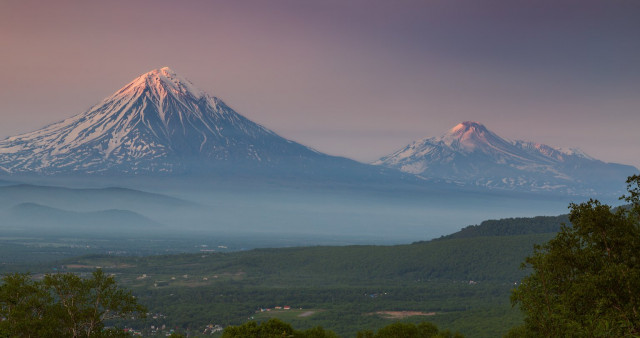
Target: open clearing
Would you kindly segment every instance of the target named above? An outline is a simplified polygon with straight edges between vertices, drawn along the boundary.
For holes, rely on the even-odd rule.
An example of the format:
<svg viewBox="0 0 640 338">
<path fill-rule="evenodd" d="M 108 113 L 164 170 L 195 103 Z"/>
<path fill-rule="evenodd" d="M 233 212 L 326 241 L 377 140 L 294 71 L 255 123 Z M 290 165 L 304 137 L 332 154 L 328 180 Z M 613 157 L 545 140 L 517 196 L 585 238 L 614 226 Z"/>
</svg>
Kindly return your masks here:
<svg viewBox="0 0 640 338">
<path fill-rule="evenodd" d="M 415 316 L 433 316 L 437 314 L 434 312 L 430 312 L 424 313 L 426 312 L 412 311 L 379 311 L 374 313 L 370 313 L 370 315 L 375 314 L 383 318 L 388 319 L 402 319 Z"/>
<path fill-rule="evenodd" d="M 260 312 L 255 313 L 255 319 L 260 319 L 277 318 L 284 321 L 291 320 L 296 319 L 294 318 L 306 319 L 311 317 L 319 312 L 324 311 L 317 309 L 294 309 L 283 310 L 285 309 L 272 309 L 268 311 Z"/>
</svg>

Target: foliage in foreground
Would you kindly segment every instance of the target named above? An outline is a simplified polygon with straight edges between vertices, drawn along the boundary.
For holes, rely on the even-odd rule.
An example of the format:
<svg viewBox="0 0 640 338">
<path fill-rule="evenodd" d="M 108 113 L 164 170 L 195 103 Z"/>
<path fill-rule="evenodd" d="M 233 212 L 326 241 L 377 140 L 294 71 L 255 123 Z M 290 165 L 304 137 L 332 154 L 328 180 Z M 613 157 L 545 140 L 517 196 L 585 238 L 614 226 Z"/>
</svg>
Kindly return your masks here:
<svg viewBox="0 0 640 338">
<path fill-rule="evenodd" d="M 526 259 L 526 264 L 534 269 L 512 293 L 512 304 L 519 305 L 525 316 L 525 325 L 511 330 L 511 336 L 577 337 L 592 336 L 620 337 L 640 335 L 640 176 L 634 175 L 627 180 L 629 194 L 621 198 L 630 203 L 629 207 L 614 209 L 595 200 L 580 204 L 571 204 L 570 220 L 573 226 L 564 226 L 554 239 L 543 245 L 535 247 L 534 254 Z"/>
<path fill-rule="evenodd" d="M 222 336 L 224 338 L 265 338 L 274 337 L 317 338 L 332 338 L 337 337 L 333 332 L 325 330 L 321 327 L 312 328 L 305 331 L 294 330 L 290 324 L 283 322 L 278 319 L 273 318 L 268 321 L 258 324 L 254 321 L 248 322 L 239 326 L 230 326 L 225 329 Z M 453 338 L 464 337 L 458 333 L 452 334 L 449 330 L 441 331 L 433 323 L 423 322 L 417 325 L 410 323 L 397 322 L 379 329 L 377 334 L 370 330 L 361 331 L 357 333 L 357 338 Z"/>
<path fill-rule="evenodd" d="M 368 330 L 357 332 L 357 338 L 459 338 L 464 337 L 459 333 L 452 333 L 448 330 L 440 331 L 435 324 L 424 322 L 418 324 L 397 322 L 379 329 L 377 333 Z"/>
<path fill-rule="evenodd" d="M 222 337 L 225 338 L 250 338 L 254 337 L 258 338 L 283 337 L 308 338 L 337 338 L 337 335 L 330 331 L 326 331 L 321 327 L 317 327 L 302 331 L 294 330 L 291 325 L 275 318 L 273 318 L 258 325 L 255 321 L 248 322 L 239 326 L 229 326 L 225 328 Z"/>
<path fill-rule="evenodd" d="M 105 275 L 100 269 L 93 273 L 91 278 L 83 279 L 74 274 L 48 274 L 40 281 L 33 280 L 31 275 L 18 273 L 3 276 L 0 288 L 0 317 L 4 318 L 0 323 L 0 336 L 23 337 L 109 337 L 125 335 L 116 329 L 105 330 L 105 321 L 118 318 L 142 317 L 146 311 L 129 292 L 118 288 L 113 277 Z"/>
</svg>

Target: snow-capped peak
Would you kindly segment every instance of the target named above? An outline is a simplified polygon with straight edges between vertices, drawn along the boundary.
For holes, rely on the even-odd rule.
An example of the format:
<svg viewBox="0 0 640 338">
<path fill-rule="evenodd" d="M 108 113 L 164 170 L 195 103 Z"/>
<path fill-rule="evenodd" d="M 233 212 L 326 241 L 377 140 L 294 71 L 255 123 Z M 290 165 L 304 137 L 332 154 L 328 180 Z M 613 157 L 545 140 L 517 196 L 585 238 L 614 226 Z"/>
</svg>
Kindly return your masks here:
<svg viewBox="0 0 640 338">
<path fill-rule="evenodd" d="M 466 152 L 471 152 L 479 148 L 503 148 L 507 146 L 508 142 L 487 129 L 485 126 L 480 123 L 471 121 L 465 121 L 455 126 L 438 139 L 434 139 L 444 144 L 449 147 Z"/>
<path fill-rule="evenodd" d="M 170 67 L 162 67 L 164 68 L 155 69 L 139 76 L 132 81 L 117 92 L 112 96 L 136 96 L 142 94 L 145 90 L 149 90 L 161 100 L 169 94 L 175 96 L 190 96 L 197 99 L 206 95 L 205 92 L 199 89 L 188 80 L 178 75 Z"/>
<path fill-rule="evenodd" d="M 288 156 L 319 156 L 314 152 L 303 146 L 287 140 L 238 114 L 219 99 L 206 94 L 167 66 L 140 75 L 116 92 L 86 112 L 69 118 L 36 131 L 12 137 L 0 142 L 0 168 L 8 172 L 39 172 L 43 173 L 88 172 L 166 173 L 215 167 L 224 163 L 247 161 L 255 163 L 277 162 Z"/>
<path fill-rule="evenodd" d="M 464 133 L 472 131 L 482 132 L 486 132 L 487 130 L 485 126 L 478 122 L 472 121 L 465 121 L 461 123 L 460 123 L 451 129 L 449 131 L 447 134 L 455 134 Z"/>
</svg>

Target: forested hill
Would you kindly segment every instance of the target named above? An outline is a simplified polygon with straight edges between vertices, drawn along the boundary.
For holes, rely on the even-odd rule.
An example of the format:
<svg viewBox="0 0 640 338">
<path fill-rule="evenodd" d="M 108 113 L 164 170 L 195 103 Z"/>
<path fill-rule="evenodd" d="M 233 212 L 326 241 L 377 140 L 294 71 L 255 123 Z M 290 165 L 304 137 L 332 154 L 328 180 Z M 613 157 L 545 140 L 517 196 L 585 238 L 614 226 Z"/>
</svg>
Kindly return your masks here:
<svg viewBox="0 0 640 338">
<path fill-rule="evenodd" d="M 302 283 L 306 285 L 321 286 L 340 284 L 369 284 L 413 282 L 417 280 L 489 280 L 505 282 L 517 281 L 527 273 L 519 268 L 524 258 L 532 253 L 534 244 L 540 244 L 551 238 L 554 234 L 530 234 L 523 235 L 495 237 L 460 238 L 416 243 L 408 245 L 385 246 L 303 247 L 295 248 L 261 249 L 231 253 L 216 253 L 142 257 L 86 256 L 65 261 L 64 266 L 103 267 L 106 271 L 125 275 L 138 276 L 143 274 L 166 277 L 172 275 L 190 275 L 225 274 L 242 276 L 245 281 L 251 280 L 262 285 L 294 286 Z"/>
<path fill-rule="evenodd" d="M 259 249 L 234 253 L 192 254 L 173 256 L 131 257 L 85 257 L 73 259 L 65 264 L 89 266 L 129 266 L 125 269 L 116 269 L 110 272 L 141 274 L 185 274 L 196 275 L 202 271 L 233 274 L 242 273 L 243 279 L 257 281 L 261 284 L 278 285 L 295 285 L 302 282 L 317 286 L 356 282 L 376 284 L 381 282 L 427 280 L 479 280 L 516 281 L 527 273 L 519 268 L 525 257 L 532 253 L 534 244 L 540 244 L 553 237 L 563 223 L 569 223 L 567 215 L 527 218 L 514 218 L 484 221 L 479 225 L 468 226 L 458 232 L 435 240 L 418 242 L 408 245 L 384 246 L 306 247 L 269 249 Z"/>
<path fill-rule="evenodd" d="M 508 236 L 533 234 L 554 233 L 559 231 L 562 224 L 570 224 L 569 219 L 567 214 L 556 216 L 540 216 L 529 218 L 510 218 L 495 220 L 488 220 L 484 221 L 478 225 L 471 225 L 466 227 L 455 233 L 441 237 L 440 239 L 466 238 L 490 236 Z"/>
</svg>

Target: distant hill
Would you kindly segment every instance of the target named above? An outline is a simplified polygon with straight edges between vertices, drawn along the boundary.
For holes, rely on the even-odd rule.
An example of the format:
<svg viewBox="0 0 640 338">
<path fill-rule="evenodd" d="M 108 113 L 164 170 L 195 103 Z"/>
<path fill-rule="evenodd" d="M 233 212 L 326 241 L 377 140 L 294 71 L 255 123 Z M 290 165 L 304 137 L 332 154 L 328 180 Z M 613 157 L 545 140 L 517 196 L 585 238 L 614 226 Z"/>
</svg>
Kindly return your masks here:
<svg viewBox="0 0 640 338">
<path fill-rule="evenodd" d="M 0 212 L 0 228 L 5 231 L 12 230 L 18 230 L 22 233 L 31 233 L 67 235 L 71 233 L 82 234 L 116 233 L 121 235 L 134 232 L 151 231 L 163 225 L 129 210 L 105 210 L 90 212 L 77 212 L 59 209 L 33 203 L 22 203 Z"/>
<path fill-rule="evenodd" d="M 267 249 L 237 253 L 236 263 L 240 265 L 247 271 L 255 271 L 260 274 L 277 274 L 277 279 L 286 276 L 293 281 L 302 276 L 313 283 L 334 279 L 336 283 L 342 278 L 365 283 L 394 279 L 399 281 L 434 280 L 465 280 L 518 281 L 526 272 L 519 268 L 524 258 L 532 253 L 533 245 L 541 243 L 551 238 L 554 234 L 533 234 L 525 235 L 498 237 L 481 237 L 441 240 L 394 246 L 367 246 Z"/>
<path fill-rule="evenodd" d="M 0 208 L 11 206 L 22 203 L 34 203 L 64 209 L 79 211 L 114 209 L 129 209 L 133 206 L 148 207 L 160 207 L 164 206 L 181 207 L 194 205 L 193 202 L 165 195 L 124 188 L 71 188 L 22 184 L 17 185 L 0 186 Z"/>
</svg>

